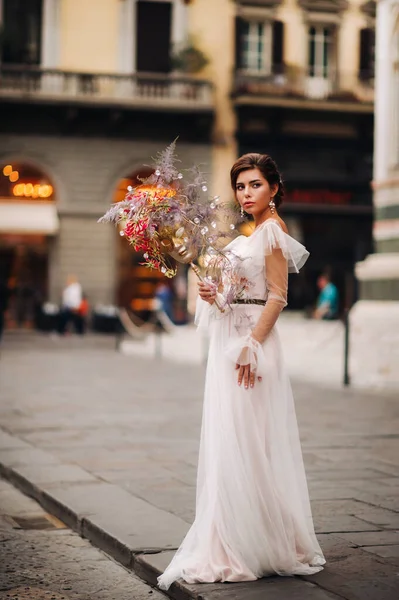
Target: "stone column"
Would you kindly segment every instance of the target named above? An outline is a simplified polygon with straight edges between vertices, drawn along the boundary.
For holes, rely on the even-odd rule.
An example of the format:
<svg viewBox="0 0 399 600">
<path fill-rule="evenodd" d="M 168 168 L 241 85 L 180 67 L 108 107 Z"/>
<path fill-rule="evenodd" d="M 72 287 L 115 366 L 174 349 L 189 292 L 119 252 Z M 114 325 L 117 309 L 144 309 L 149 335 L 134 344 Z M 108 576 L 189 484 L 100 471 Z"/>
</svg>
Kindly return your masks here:
<svg viewBox="0 0 399 600">
<path fill-rule="evenodd" d="M 179 47 L 186 41 L 188 32 L 187 29 L 187 7 L 182 0 L 175 0 L 173 4 L 172 11 L 172 17 L 171 36 L 172 48 Z"/>
<path fill-rule="evenodd" d="M 359 300 L 352 309 L 350 314 L 351 336 L 350 365 L 353 383 L 360 385 L 373 385 L 387 387 L 399 387 L 399 0 L 380 0 L 377 7 L 375 101 L 374 165 L 373 198 L 375 210 L 375 220 L 373 230 L 375 253 L 356 265 L 356 275 L 359 282 Z"/>
<path fill-rule="evenodd" d="M 119 69 L 121 73 L 131 74 L 136 71 L 136 32 L 137 28 L 136 19 L 137 6 L 136 5 L 136 0 L 122 0 L 119 3 Z"/>
<path fill-rule="evenodd" d="M 43 6 L 42 29 L 42 57 L 41 64 L 44 69 L 57 68 L 59 65 L 60 55 L 60 10 L 61 12 L 60 0 L 44 0 Z"/>
</svg>

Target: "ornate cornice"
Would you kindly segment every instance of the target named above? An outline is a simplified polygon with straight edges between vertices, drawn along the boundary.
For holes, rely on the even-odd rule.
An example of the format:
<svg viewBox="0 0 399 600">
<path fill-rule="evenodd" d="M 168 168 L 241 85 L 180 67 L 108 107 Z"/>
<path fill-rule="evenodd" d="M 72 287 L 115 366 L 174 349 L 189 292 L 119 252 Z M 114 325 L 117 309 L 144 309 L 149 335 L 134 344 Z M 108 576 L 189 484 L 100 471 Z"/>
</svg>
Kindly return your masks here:
<svg viewBox="0 0 399 600">
<path fill-rule="evenodd" d="M 364 2 L 362 6 L 361 7 L 361 11 L 371 18 L 374 19 L 376 18 L 376 1 L 374 0 L 371 0 Z"/>
<path fill-rule="evenodd" d="M 338 13 L 344 10 L 348 7 L 348 0 L 299 0 L 299 5 L 304 9 L 311 12 L 319 12 L 334 13 Z"/>
</svg>

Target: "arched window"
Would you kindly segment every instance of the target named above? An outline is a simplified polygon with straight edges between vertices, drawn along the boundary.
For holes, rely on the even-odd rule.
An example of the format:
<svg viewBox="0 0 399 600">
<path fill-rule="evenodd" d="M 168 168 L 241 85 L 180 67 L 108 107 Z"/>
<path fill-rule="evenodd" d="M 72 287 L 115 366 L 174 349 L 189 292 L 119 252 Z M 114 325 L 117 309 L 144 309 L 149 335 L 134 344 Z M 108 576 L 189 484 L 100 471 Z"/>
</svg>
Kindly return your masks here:
<svg viewBox="0 0 399 600">
<path fill-rule="evenodd" d="M 14 200 L 27 201 L 50 201 L 54 200 L 55 190 L 48 177 L 38 168 L 25 163 L 15 162 L 11 164 L 1 164 L 0 181 L 0 197 L 2 201 L 10 201 Z"/>
<path fill-rule="evenodd" d="M 117 287 L 117 301 L 118 305 L 133 310 L 138 315 L 146 319 L 151 309 L 157 283 L 165 277 L 159 271 L 151 271 L 140 264 L 144 260 L 142 254 L 136 252 L 129 245 L 124 238 L 118 235 L 118 243 L 117 258 L 118 264 Z M 113 201 L 118 202 L 122 201 L 126 194 L 128 186 L 136 186 L 140 184 L 140 179 L 146 178 L 152 173 L 152 169 L 148 168 L 144 168 L 129 174 L 120 180 L 115 190 Z"/>
</svg>

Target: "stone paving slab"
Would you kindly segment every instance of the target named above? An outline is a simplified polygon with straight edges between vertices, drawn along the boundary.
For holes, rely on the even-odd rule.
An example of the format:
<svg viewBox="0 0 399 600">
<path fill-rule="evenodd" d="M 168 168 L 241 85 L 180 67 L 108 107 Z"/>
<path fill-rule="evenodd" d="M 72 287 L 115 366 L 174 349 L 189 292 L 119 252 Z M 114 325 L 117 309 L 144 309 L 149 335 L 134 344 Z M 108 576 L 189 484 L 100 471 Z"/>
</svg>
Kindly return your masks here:
<svg viewBox="0 0 399 600">
<path fill-rule="evenodd" d="M 354 548 L 349 545 L 346 540 L 341 539 L 339 535 L 319 535 L 321 545 L 327 556 L 330 556 L 328 567 L 311 578 L 305 577 L 305 579 L 312 581 L 324 589 L 332 592 L 348 600 L 396 600 L 399 593 L 399 561 L 394 563 L 388 562 L 374 554 L 368 553 L 365 548 Z"/>
<path fill-rule="evenodd" d="M 17 437 L 11 435 L 7 432 L 1 429 L 0 430 L 0 447 L 1 451 L 14 448 L 31 448 L 28 444 L 21 439 Z"/>
<path fill-rule="evenodd" d="M 20 449 L 16 448 L 0 454 L 0 470 L 24 490 L 49 507 L 62 519 L 67 518 L 67 523 L 78 531 L 81 527 L 81 521 L 85 517 L 85 528 L 89 530 L 91 521 L 97 530 L 105 531 L 120 544 L 129 548 L 129 552 L 135 553 L 150 549 L 155 550 L 174 548 L 178 546 L 188 527 L 186 523 L 171 513 L 158 508 L 127 492 L 120 487 L 97 479 L 74 465 L 64 465 L 54 458 L 57 464 L 53 465 L 45 460 L 47 452 L 41 451 L 40 457 L 45 463 L 37 465 L 35 452 L 24 448 L 24 464 L 20 465 L 21 457 L 14 461 L 13 452 L 18 453 Z"/>
<path fill-rule="evenodd" d="M 339 535 L 340 539 L 346 540 L 356 546 L 362 547 L 373 546 L 399 545 L 399 531 L 380 531 L 378 532 L 370 532 L 340 533 Z"/>
<path fill-rule="evenodd" d="M 399 545 L 390 545 L 386 546 L 373 546 L 365 547 L 364 550 L 371 553 L 383 558 L 399 559 Z"/>
<path fill-rule="evenodd" d="M 45 489 L 52 485 L 57 485 L 65 483 L 72 483 L 81 482 L 92 483 L 97 481 L 95 477 L 78 466 L 77 465 L 57 464 L 46 464 L 40 465 L 33 463 L 27 465 L 21 464 L 17 467 L 18 473 L 36 484 L 42 484 Z"/>
<path fill-rule="evenodd" d="M 123 356 L 115 352 L 113 341 L 101 337 L 52 341 L 45 337 L 13 340 L 4 348 L 0 361 L 0 462 L 3 473 L 26 492 L 39 499 L 44 507 L 145 578 L 157 576 L 156 564 L 165 565 L 168 560 L 167 554 L 141 554 L 144 549 L 153 552 L 177 547 L 194 516 L 196 468 L 202 406 L 203 368 Z M 351 390 L 334 390 L 294 381 L 294 392 L 316 529 L 328 562 L 325 571 L 309 579 L 271 578 L 242 588 L 224 584 L 214 587 L 174 586 L 172 592 L 178 598 L 255 598 L 262 585 L 278 598 L 293 597 L 322 599 L 338 596 L 347 600 L 396 600 L 399 596 L 399 564 L 396 556 L 399 507 L 399 469 L 397 463 L 399 452 L 399 404 L 396 396 L 361 393 Z M 288 590 L 293 581 L 303 585 Z"/>
<path fill-rule="evenodd" d="M 314 516 L 314 523 L 316 534 L 323 533 L 331 533 L 348 532 L 352 531 L 356 532 L 363 531 L 376 531 L 380 529 L 379 527 L 350 515 L 339 515 L 333 516 L 327 515 L 325 516 Z"/>
<path fill-rule="evenodd" d="M 241 600 L 245 597 L 245 600 L 281 600 L 338 600 L 338 596 L 321 589 L 313 583 L 298 577 L 270 577 L 253 582 L 233 583 L 223 584 L 219 583 L 213 584 L 198 584 L 190 585 L 183 582 L 176 582 L 167 593 L 176 600 L 189 597 L 198 600 Z M 160 554 L 139 556 L 135 558 L 135 572 L 151 584 L 155 586 L 159 575 L 166 567 L 173 556 L 173 552 L 167 552 Z"/>
<path fill-rule="evenodd" d="M 55 465 L 59 466 L 61 463 L 54 455 L 37 448 L 27 443 L 23 448 L 16 447 L 4 449 L 1 450 L 1 455 L 2 459 L 7 466 L 16 467 L 26 465 Z"/>
<path fill-rule="evenodd" d="M 29 523 L 23 527 L 16 527 L 16 521 L 9 519 L 10 504 L 3 504 L 3 498 L 0 494 L 0 600 L 161 600 L 166 597 L 158 591 L 151 588 L 131 572 L 119 565 L 107 555 L 91 545 L 89 541 L 81 538 L 66 527 L 41 530 L 29 529 Z M 16 519 L 27 516 L 25 505 L 28 503 L 30 512 L 39 521 L 45 521 L 49 517 L 38 504 L 31 499 L 25 497 L 8 483 L 3 481 L 1 487 L 13 501 L 12 516 Z"/>
</svg>

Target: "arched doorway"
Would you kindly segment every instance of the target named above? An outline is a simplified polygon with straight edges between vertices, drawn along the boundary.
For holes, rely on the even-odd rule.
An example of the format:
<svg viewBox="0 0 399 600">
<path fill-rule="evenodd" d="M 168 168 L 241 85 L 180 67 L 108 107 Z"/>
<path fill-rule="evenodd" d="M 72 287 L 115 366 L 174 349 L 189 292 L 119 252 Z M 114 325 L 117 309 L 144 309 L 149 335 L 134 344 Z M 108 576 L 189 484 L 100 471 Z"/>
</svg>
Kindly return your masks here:
<svg viewBox="0 0 399 600">
<path fill-rule="evenodd" d="M 39 309 L 48 296 L 49 255 L 52 236 L 58 231 L 58 220 L 55 202 L 55 189 L 49 177 L 38 167 L 18 161 L 7 163 L 0 163 L 0 279 L 7 283 L 8 295 L 8 305 L 6 327 L 10 328 L 21 327 L 30 328 L 34 327 Z"/>
<path fill-rule="evenodd" d="M 117 305 L 131 309 L 137 314 L 145 318 L 151 309 L 151 303 L 154 296 L 157 285 L 163 276 L 156 271 L 151 271 L 139 264 L 144 260 L 142 254 L 135 252 L 123 237 L 119 236 L 119 231 L 115 232 L 118 237 L 117 246 Z M 140 179 L 147 177 L 153 172 L 150 168 L 137 171 L 120 180 L 114 194 L 113 202 L 119 202 L 123 200 L 129 186 L 136 186 L 140 184 Z"/>
<path fill-rule="evenodd" d="M 144 260 L 143 255 L 135 251 L 117 231 L 117 291 L 116 296 L 118 306 L 129 308 L 142 318 L 146 320 L 150 315 L 153 308 L 153 300 L 157 293 L 171 297 L 172 305 L 170 315 L 177 322 L 186 322 L 186 282 L 187 278 L 186 274 L 187 268 L 183 265 L 178 264 L 178 276 L 170 280 L 157 270 L 150 270 L 141 264 Z M 151 168 L 147 168 L 132 173 L 128 176 L 120 180 L 114 194 L 113 202 L 119 202 L 123 200 L 129 186 L 133 187 L 139 185 L 142 179 L 148 177 L 152 172 Z"/>
</svg>

